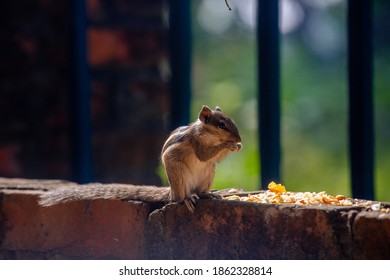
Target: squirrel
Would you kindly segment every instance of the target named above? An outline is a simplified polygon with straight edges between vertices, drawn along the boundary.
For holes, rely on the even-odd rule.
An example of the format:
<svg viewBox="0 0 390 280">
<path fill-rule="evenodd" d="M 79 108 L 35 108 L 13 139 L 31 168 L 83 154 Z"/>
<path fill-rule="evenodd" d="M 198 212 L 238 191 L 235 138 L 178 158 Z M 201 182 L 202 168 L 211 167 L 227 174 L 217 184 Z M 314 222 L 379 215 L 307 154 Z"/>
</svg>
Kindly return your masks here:
<svg viewBox="0 0 390 280">
<path fill-rule="evenodd" d="M 59 188 L 41 195 L 39 205 L 48 206 L 66 202 L 84 199 L 108 199 L 137 200 L 152 203 L 184 202 L 190 212 L 194 212 L 196 200 L 202 197 L 209 197 L 214 198 L 219 196 L 210 192 L 215 173 L 215 164 L 227 157 L 230 152 L 238 152 L 242 147 L 240 134 L 234 122 L 218 107 L 213 111 L 207 106 L 203 106 L 196 121 L 186 126 L 179 127 L 172 132 L 162 147 L 161 158 L 170 187 L 146 186 L 122 184 L 105 184 L 95 183 Z"/>
</svg>

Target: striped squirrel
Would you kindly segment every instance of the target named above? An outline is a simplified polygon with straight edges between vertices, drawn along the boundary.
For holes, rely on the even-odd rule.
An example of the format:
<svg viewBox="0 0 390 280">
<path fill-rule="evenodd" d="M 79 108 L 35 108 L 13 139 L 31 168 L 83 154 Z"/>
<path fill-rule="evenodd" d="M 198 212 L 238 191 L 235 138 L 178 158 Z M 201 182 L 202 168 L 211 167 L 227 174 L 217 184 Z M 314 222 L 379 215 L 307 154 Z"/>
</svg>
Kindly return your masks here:
<svg viewBox="0 0 390 280">
<path fill-rule="evenodd" d="M 65 202 L 77 200 L 108 199 L 137 200 L 152 203 L 184 202 L 188 209 L 194 212 L 196 200 L 202 197 L 215 197 L 210 191 L 215 173 L 215 164 L 223 160 L 231 152 L 239 151 L 242 147 L 240 134 L 234 122 L 218 107 L 213 111 L 208 106 L 203 106 L 196 121 L 186 126 L 179 127 L 170 134 L 162 149 L 161 158 L 170 187 L 147 186 L 120 184 L 103 184 L 95 183 L 59 188 L 41 195 L 39 204 L 43 206 L 49 206 Z"/>
</svg>

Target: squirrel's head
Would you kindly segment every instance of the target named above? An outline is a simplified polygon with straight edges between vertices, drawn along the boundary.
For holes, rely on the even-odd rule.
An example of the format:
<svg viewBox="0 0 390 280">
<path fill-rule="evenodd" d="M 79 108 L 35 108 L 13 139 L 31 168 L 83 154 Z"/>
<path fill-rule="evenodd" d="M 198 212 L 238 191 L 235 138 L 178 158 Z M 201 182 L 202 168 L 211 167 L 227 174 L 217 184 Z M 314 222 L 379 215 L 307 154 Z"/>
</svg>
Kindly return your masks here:
<svg viewBox="0 0 390 280">
<path fill-rule="evenodd" d="M 203 125 L 206 130 L 212 135 L 218 138 L 221 143 L 228 142 L 232 142 L 237 143 L 241 142 L 241 138 L 238 130 L 235 124 L 232 119 L 228 117 L 228 115 L 223 112 L 220 107 L 216 106 L 215 110 L 211 110 L 209 107 L 204 105 L 201 110 L 199 114 L 199 119 Z"/>
</svg>

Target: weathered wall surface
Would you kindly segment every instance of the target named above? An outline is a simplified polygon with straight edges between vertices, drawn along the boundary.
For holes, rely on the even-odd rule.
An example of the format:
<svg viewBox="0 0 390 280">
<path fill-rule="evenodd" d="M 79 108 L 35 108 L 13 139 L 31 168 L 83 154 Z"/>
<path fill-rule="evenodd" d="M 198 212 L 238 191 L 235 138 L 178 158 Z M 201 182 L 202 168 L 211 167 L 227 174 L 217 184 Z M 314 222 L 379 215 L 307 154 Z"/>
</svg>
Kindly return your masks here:
<svg viewBox="0 0 390 280">
<path fill-rule="evenodd" d="M 141 202 L 110 200 L 80 201 L 44 208 L 37 204 L 39 194 L 50 189 L 73 183 L 53 180 L 40 180 L 0 179 L 0 259 L 7 259 L 390 259 L 390 213 L 368 212 L 360 208 L 319 206 L 301 207 L 286 205 L 271 205 L 215 200 L 199 200 L 194 214 L 189 213 L 184 205 L 170 204 L 161 209 L 154 209 L 149 205 Z"/>
<path fill-rule="evenodd" d="M 164 17 L 167 7 L 162 0 L 143 0 L 111 1 L 87 0 L 86 4 L 88 25 L 86 31 L 87 51 L 90 81 L 90 108 L 92 135 L 91 146 L 93 157 L 94 180 L 101 182 L 123 182 L 159 184 L 161 180 L 155 171 L 158 166 L 161 148 L 168 134 L 170 105 L 170 81 L 168 51 L 168 27 Z M 41 177 L 75 180 L 73 156 L 76 152 L 73 144 L 72 119 L 74 115 L 71 98 L 76 89 L 71 84 L 73 69 L 71 51 L 72 41 L 71 24 L 74 17 L 72 1 L 60 0 L 23 1 L 23 5 L 18 1 L 4 1 L 2 7 L 0 59 L 0 176 L 31 178 Z"/>
</svg>

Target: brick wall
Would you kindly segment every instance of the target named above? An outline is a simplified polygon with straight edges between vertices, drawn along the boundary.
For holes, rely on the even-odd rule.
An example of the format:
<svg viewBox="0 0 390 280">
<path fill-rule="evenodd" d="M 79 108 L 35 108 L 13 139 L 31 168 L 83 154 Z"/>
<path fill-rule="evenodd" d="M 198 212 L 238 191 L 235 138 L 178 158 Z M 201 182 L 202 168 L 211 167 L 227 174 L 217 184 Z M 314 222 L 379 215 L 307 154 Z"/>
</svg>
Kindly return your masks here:
<svg viewBox="0 0 390 280">
<path fill-rule="evenodd" d="M 282 204 L 278 205 L 250 203 L 224 200 L 198 200 L 195 213 L 190 213 L 184 204 L 172 203 L 158 210 L 152 205 L 136 201 L 104 200 L 80 200 L 49 207 L 38 206 L 39 195 L 45 191 L 60 187 L 71 187 L 74 183 L 52 180 L 0 179 L 0 259 L 390 259 L 390 213 L 378 211 L 368 211 L 363 207 Z M 390 203 L 383 203 L 383 206 L 390 207 Z"/>
<path fill-rule="evenodd" d="M 67 93 L 68 57 L 67 51 L 68 39 L 68 26 L 67 21 L 69 17 L 66 1 L 10 1 L 2 4 L 2 19 L 0 37 L 0 174 L 4 176 L 19 176 L 32 177 L 36 176 L 55 177 L 69 177 L 68 155 L 69 145 Z"/>
<path fill-rule="evenodd" d="M 167 29 L 164 19 L 165 7 L 162 0 L 139 1 L 135 0 L 121 1 L 87 0 L 87 7 L 89 24 L 87 32 L 88 56 L 91 78 L 91 117 L 93 133 L 92 140 L 95 180 L 105 182 L 109 181 L 154 184 L 161 183 L 155 171 L 159 163 L 159 153 L 164 140 L 168 132 L 166 120 L 169 110 L 169 79 L 167 45 Z M 6 2 L 4 16 L 0 36 L 0 176 L 36 178 L 72 178 L 71 159 L 69 104 L 70 56 L 69 45 L 70 32 L 69 23 L 72 16 L 69 1 L 22 1 L 23 5 L 17 1 Z"/>
</svg>

